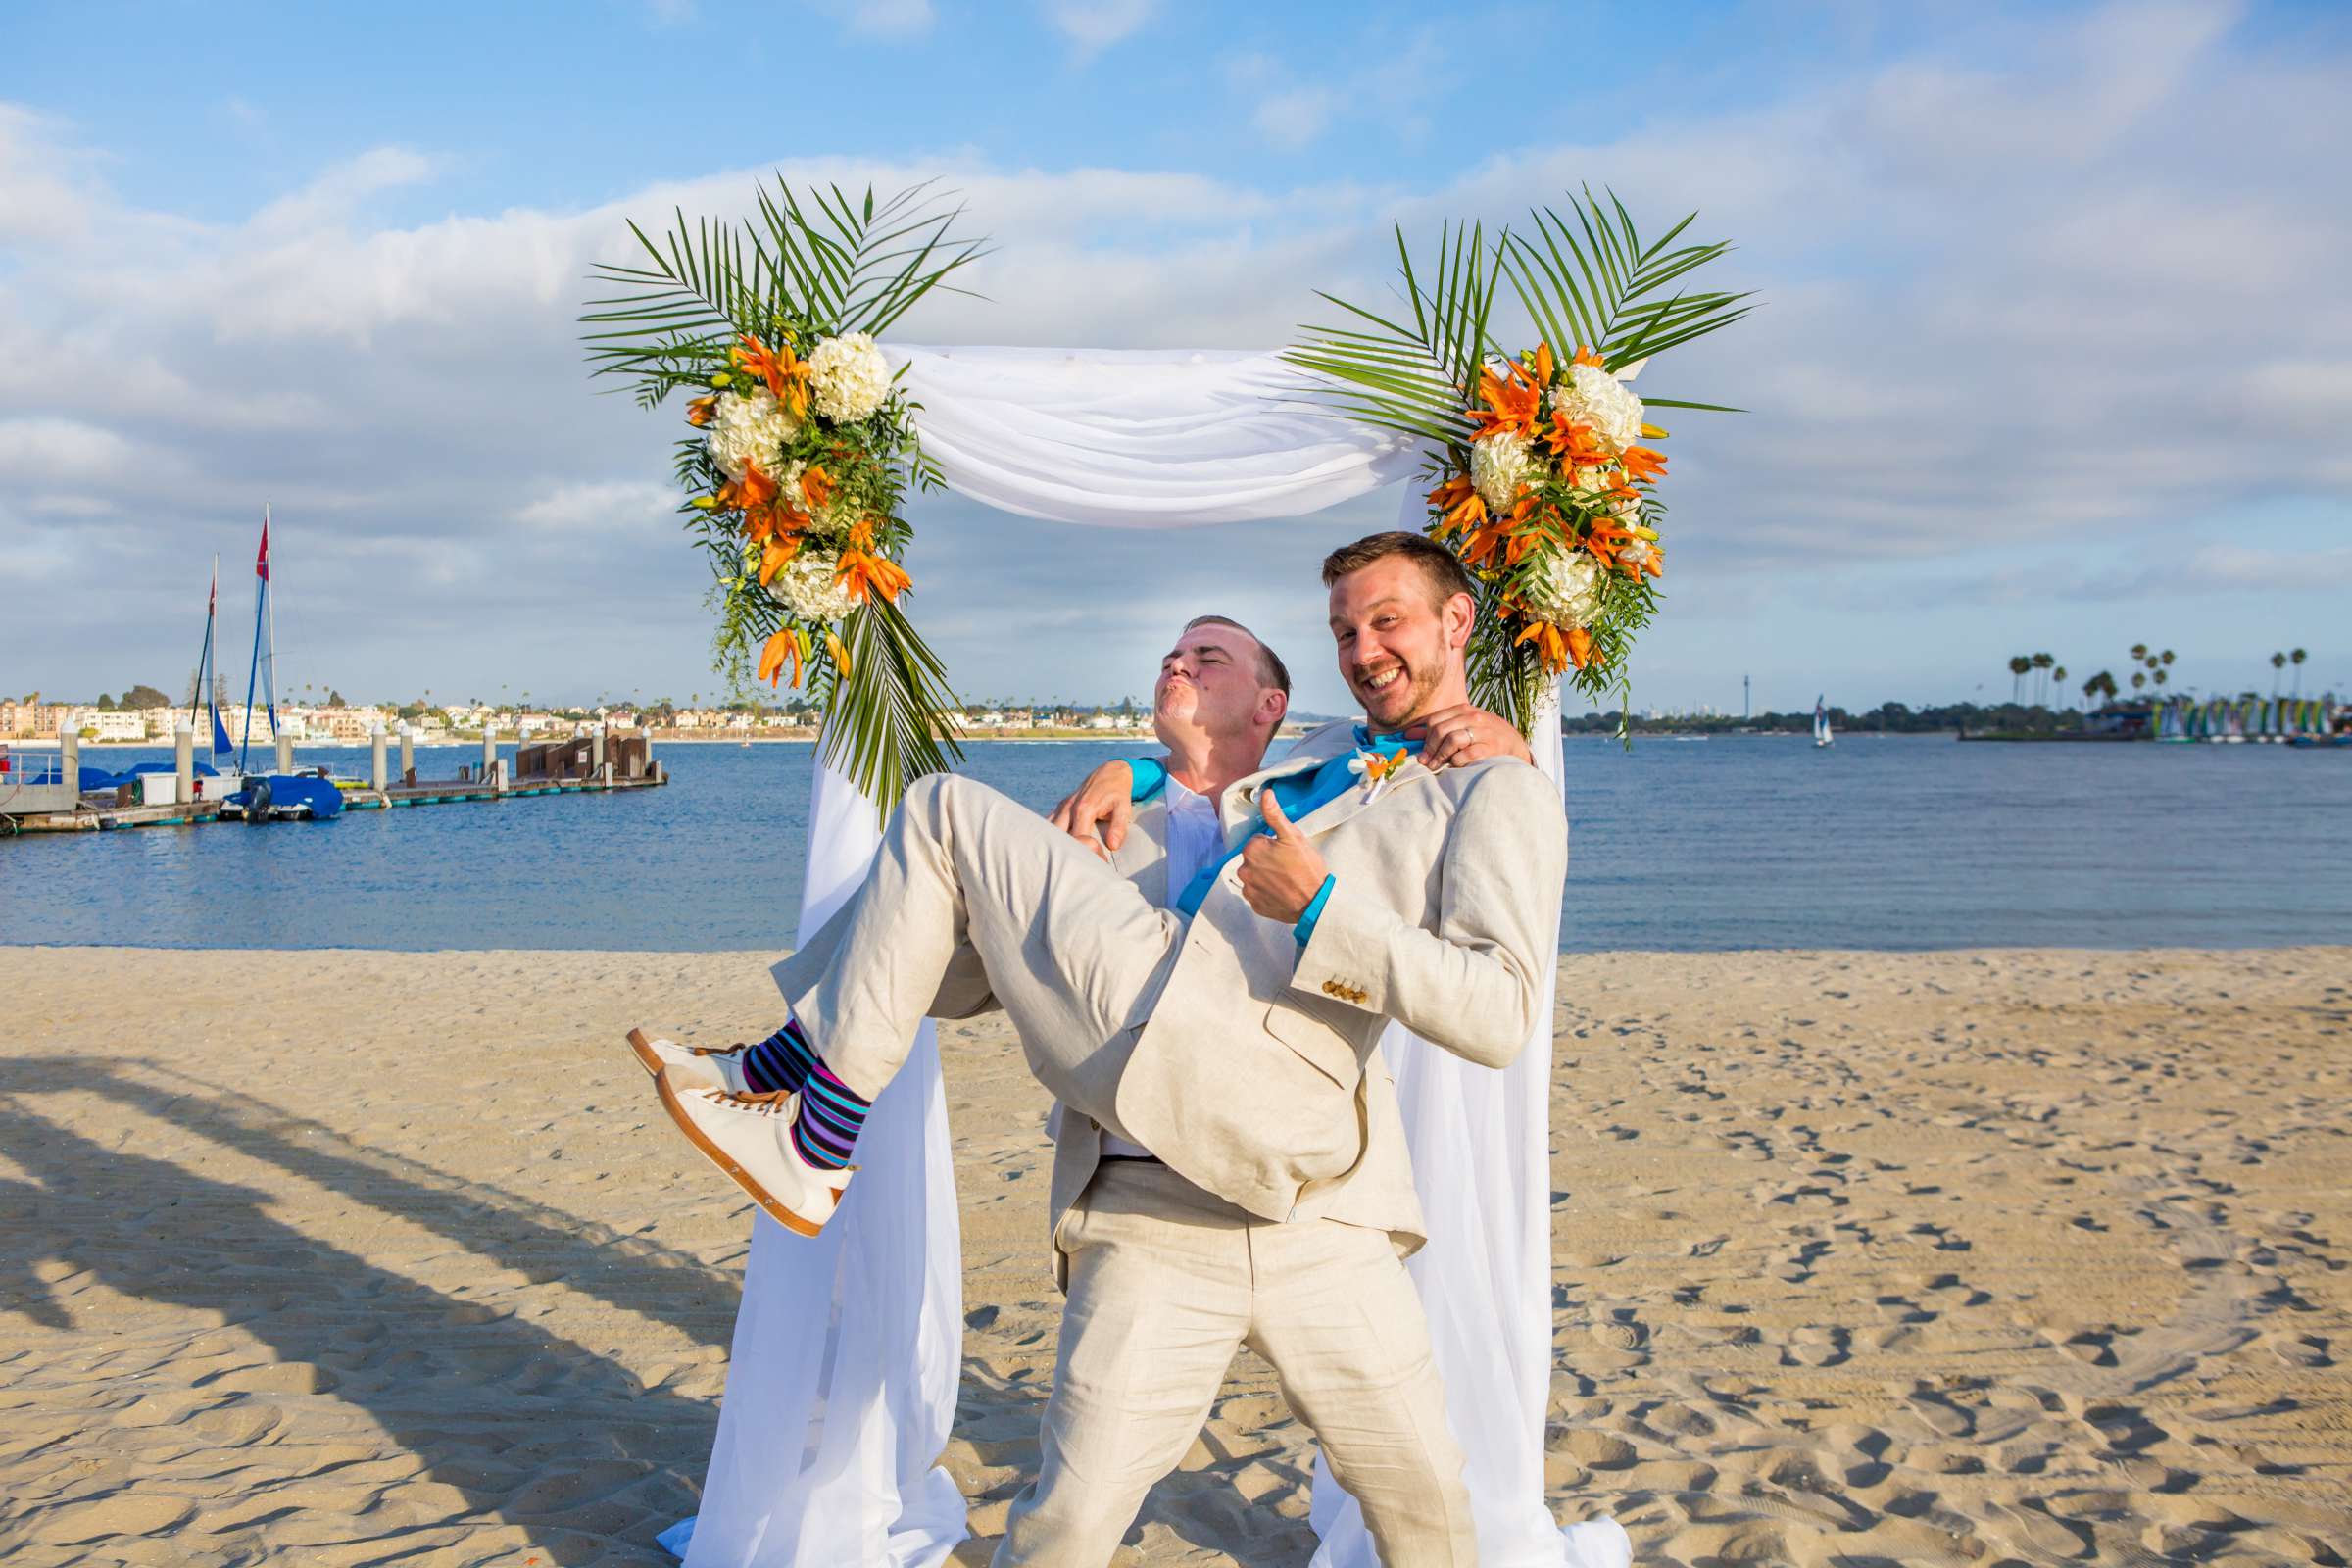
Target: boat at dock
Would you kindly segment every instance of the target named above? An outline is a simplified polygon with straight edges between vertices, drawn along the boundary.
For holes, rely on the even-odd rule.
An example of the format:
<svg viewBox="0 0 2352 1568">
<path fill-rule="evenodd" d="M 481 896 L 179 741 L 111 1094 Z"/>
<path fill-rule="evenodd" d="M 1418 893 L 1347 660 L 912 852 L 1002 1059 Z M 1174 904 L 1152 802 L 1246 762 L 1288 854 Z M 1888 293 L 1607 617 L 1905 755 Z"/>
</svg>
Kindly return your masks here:
<svg viewBox="0 0 2352 1568">
<path fill-rule="evenodd" d="M 341 814 L 345 805 L 342 793 L 321 768 L 303 773 L 285 767 L 258 774 L 247 772 L 256 688 L 266 703 L 273 745 L 282 732 L 274 699 L 274 622 L 270 555 L 270 512 L 267 504 L 256 564 L 256 617 L 253 654 L 245 709 L 243 741 L 238 754 L 236 789 L 222 800 L 222 813 L 259 824 L 284 820 L 328 820 Z M 223 750 L 226 737 L 215 705 L 213 722 L 217 752 Z M 212 648 L 213 632 L 209 611 L 206 649 Z"/>
</svg>

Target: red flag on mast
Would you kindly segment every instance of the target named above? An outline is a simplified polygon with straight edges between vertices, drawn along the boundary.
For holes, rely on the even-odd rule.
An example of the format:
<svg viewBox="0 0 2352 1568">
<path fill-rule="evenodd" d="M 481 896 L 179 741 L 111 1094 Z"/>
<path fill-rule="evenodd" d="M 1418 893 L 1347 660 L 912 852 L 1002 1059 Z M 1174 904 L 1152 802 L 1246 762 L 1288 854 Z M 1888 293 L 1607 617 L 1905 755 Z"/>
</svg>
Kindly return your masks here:
<svg viewBox="0 0 2352 1568">
<path fill-rule="evenodd" d="M 266 514 L 257 563 L 257 576 L 265 582 L 269 579 L 269 522 Z"/>
</svg>

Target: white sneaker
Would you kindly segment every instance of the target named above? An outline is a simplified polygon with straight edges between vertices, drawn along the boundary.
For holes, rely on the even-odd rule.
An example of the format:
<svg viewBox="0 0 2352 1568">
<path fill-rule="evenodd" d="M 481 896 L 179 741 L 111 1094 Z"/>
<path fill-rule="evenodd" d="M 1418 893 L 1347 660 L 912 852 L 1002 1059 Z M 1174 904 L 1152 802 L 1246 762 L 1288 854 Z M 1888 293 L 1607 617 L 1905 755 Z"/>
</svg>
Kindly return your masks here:
<svg viewBox="0 0 2352 1568">
<path fill-rule="evenodd" d="M 658 1076 L 666 1068 L 674 1070 L 681 1085 L 703 1084 L 734 1093 L 753 1093 L 744 1063 L 749 1048 L 740 1044 L 726 1049 L 686 1047 L 665 1038 L 647 1036 L 643 1029 L 632 1029 L 627 1036 L 628 1043 L 649 1074 Z"/>
<path fill-rule="evenodd" d="M 811 1165 L 800 1155 L 789 1135 L 802 1107 L 798 1094 L 762 1095 L 733 1092 L 678 1077 L 666 1066 L 655 1079 L 664 1106 L 688 1140 L 786 1228 L 805 1237 L 815 1237 L 837 1209 L 841 1194 L 858 1168 L 826 1169 Z"/>
</svg>

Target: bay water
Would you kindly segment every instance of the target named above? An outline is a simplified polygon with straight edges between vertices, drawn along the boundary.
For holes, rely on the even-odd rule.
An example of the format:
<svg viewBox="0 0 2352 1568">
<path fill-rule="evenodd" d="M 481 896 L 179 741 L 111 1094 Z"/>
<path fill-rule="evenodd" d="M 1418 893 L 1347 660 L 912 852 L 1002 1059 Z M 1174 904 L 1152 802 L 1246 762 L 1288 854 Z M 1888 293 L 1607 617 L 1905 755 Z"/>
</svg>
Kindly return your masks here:
<svg viewBox="0 0 2352 1568">
<path fill-rule="evenodd" d="M 2219 948 L 2352 942 L 2352 751 L 2251 746 L 1959 744 L 1942 736 L 1847 737 L 1822 751 L 1801 735 L 1565 742 L 1572 855 L 1561 944 L 1568 951 L 2049 946 Z M 0 842 L 0 943 L 245 948 L 781 950 L 796 929 L 812 744 L 658 745 L 674 783 L 664 789 L 348 813 L 336 821 L 26 836 Z M 961 770 L 1044 810 L 1100 760 L 1140 749 L 1127 742 L 971 742 Z M 363 777 L 364 749 L 302 748 L 297 760 Z M 419 776 L 452 777 L 478 746 L 418 750 Z M 114 770 L 170 753 L 92 748 L 84 760 Z"/>
</svg>

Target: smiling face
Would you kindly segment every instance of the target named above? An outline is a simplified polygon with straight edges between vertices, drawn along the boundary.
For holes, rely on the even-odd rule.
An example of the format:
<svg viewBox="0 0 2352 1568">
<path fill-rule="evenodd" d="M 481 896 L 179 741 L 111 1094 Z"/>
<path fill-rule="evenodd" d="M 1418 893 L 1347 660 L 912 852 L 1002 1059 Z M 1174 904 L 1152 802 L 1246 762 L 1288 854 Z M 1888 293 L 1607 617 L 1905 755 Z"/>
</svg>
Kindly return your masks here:
<svg viewBox="0 0 2352 1568">
<path fill-rule="evenodd" d="M 1187 742 L 1232 742 L 1262 726 L 1270 730 L 1288 707 L 1283 692 L 1266 684 L 1262 650 L 1254 637 L 1241 628 L 1212 622 L 1187 627 L 1163 659 L 1154 688 L 1153 714 L 1155 733 L 1171 750 L 1185 750 Z"/>
<path fill-rule="evenodd" d="M 1424 567 L 1408 557 L 1388 555 L 1339 578 L 1330 587 L 1329 608 L 1340 672 L 1375 729 L 1395 732 L 1442 707 L 1466 700 L 1462 653 L 1471 627 L 1475 605 L 1466 593 L 1441 598 Z"/>
</svg>

